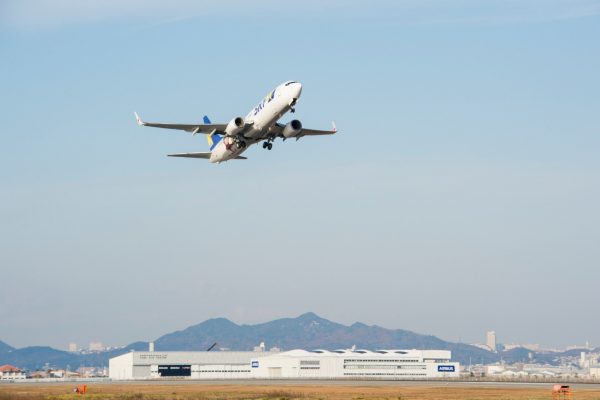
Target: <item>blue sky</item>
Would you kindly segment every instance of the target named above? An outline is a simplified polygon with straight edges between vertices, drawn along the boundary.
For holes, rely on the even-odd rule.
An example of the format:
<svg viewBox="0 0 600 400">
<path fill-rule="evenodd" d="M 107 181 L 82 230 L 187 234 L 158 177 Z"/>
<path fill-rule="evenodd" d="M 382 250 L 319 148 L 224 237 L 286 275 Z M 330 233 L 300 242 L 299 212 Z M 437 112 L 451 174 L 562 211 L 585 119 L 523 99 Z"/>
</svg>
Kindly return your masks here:
<svg viewBox="0 0 600 400">
<path fill-rule="evenodd" d="M 83 345 L 95 339 L 114 345 L 150 339 L 211 317 L 224 316 L 243 324 L 312 311 L 345 324 L 357 321 L 433 334 L 448 340 L 482 341 L 485 330 L 495 329 L 501 342 L 535 342 L 555 346 L 586 341 L 600 346 L 600 322 L 589 313 L 597 300 L 600 229 L 600 120 L 600 1 L 513 1 L 481 0 L 338 2 L 247 2 L 137 1 L 7 1 L 0 4 L 0 113 L 2 120 L 0 155 L 1 219 L 0 339 L 16 346 L 47 344 L 64 348 L 71 340 Z M 337 136 L 276 143 L 272 152 L 251 148 L 248 161 L 213 165 L 197 160 L 168 159 L 166 153 L 207 150 L 204 137 L 135 126 L 133 111 L 154 122 L 196 122 L 206 114 L 217 122 L 243 115 L 277 84 L 292 79 L 304 83 L 296 115 L 308 127 L 328 128 L 333 118 L 341 131 Z M 567 330 L 555 330 L 555 318 L 570 319 Z"/>
</svg>

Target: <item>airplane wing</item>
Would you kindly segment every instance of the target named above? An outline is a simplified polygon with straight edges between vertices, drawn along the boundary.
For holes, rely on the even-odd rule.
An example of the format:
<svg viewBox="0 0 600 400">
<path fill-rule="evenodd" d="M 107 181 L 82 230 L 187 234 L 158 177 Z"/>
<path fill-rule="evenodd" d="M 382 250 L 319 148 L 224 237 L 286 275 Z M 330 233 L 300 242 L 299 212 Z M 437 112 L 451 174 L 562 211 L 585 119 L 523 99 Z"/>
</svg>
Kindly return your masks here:
<svg viewBox="0 0 600 400">
<path fill-rule="evenodd" d="M 167 156 L 172 157 L 178 157 L 191 158 L 210 159 L 211 153 L 209 152 L 198 152 L 194 153 L 182 153 L 170 154 Z M 239 156 L 238 156 L 234 159 L 247 159 L 247 157 Z"/>
<path fill-rule="evenodd" d="M 301 134 L 302 136 L 321 135 L 327 135 L 334 134 L 338 131 L 334 128 L 331 130 L 324 130 L 306 129 L 302 128 Z"/>
<path fill-rule="evenodd" d="M 338 131 L 334 122 L 332 122 L 332 129 L 330 130 L 322 130 L 310 129 L 302 128 L 301 133 L 297 136 L 297 140 L 298 139 L 303 136 L 329 135 L 334 134 Z M 279 136 L 281 136 L 284 128 L 285 128 L 285 125 L 281 124 L 277 124 L 277 127 L 279 130 L 277 134 Z"/>
<path fill-rule="evenodd" d="M 218 133 L 223 133 L 227 125 L 225 124 L 174 124 L 156 123 L 146 122 L 141 119 L 138 114 L 134 112 L 136 119 L 138 125 L 142 126 L 146 126 L 153 127 L 186 131 L 191 133 L 194 135 L 198 133 L 208 134 L 214 131 Z"/>
</svg>

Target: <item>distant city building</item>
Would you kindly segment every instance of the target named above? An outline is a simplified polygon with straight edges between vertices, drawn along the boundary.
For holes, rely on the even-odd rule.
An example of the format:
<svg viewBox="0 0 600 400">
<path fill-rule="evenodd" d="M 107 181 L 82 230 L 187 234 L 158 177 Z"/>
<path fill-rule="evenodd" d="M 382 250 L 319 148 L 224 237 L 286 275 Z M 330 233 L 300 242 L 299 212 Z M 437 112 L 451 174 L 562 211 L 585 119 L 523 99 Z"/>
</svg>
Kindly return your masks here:
<svg viewBox="0 0 600 400">
<path fill-rule="evenodd" d="M 50 377 L 59 378 L 63 378 L 67 376 L 67 371 L 62 369 L 56 369 L 58 370 L 53 370 L 49 371 L 49 375 Z"/>
<path fill-rule="evenodd" d="M 566 346 L 565 350 L 567 351 L 571 350 L 584 349 L 591 350 L 592 348 L 589 343 L 587 341 L 585 345 L 576 345 L 578 344 L 570 345 Z"/>
<path fill-rule="evenodd" d="M 89 350 L 92 351 L 103 351 L 104 349 L 102 342 L 91 342 L 89 345 Z"/>
<path fill-rule="evenodd" d="M 595 378 L 600 378 L 600 367 L 590 367 L 589 372 L 590 377 Z"/>
<path fill-rule="evenodd" d="M 578 375 L 585 375 L 582 371 L 570 366 L 556 366 L 544 364 L 529 364 L 518 363 L 511 365 L 504 365 L 494 364 L 485 366 L 485 371 L 488 376 L 501 377 L 512 379 L 513 378 L 566 378 L 575 377 Z"/>
<path fill-rule="evenodd" d="M 496 333 L 493 331 L 488 331 L 486 334 L 486 345 L 491 351 L 496 352 L 497 348 L 496 339 Z"/>
<path fill-rule="evenodd" d="M 511 350 L 517 348 L 524 348 L 533 351 L 542 351 L 545 349 L 542 349 L 540 345 L 535 343 L 525 344 L 514 343 L 510 343 L 508 344 L 504 344 L 504 350 L 506 351 Z"/>
<path fill-rule="evenodd" d="M 2 365 L 4 366 L 0 366 L 0 380 L 16 380 L 25 379 L 26 377 L 25 373 L 18 368 L 11 365 Z"/>
<path fill-rule="evenodd" d="M 485 374 L 487 375 L 491 375 L 503 373 L 506 369 L 505 365 L 499 364 L 491 364 L 485 366 Z"/>
<path fill-rule="evenodd" d="M 69 343 L 68 347 L 68 351 L 71 352 L 77 352 L 77 344 L 75 343 Z"/>
<path fill-rule="evenodd" d="M 265 350 L 265 343 L 263 342 L 261 342 L 259 346 L 255 346 L 253 351 L 256 352 L 264 352 Z"/>
<path fill-rule="evenodd" d="M 106 376 L 106 370 L 102 368 L 94 367 L 81 367 L 77 369 L 77 373 L 82 377 L 95 377 Z"/>
</svg>

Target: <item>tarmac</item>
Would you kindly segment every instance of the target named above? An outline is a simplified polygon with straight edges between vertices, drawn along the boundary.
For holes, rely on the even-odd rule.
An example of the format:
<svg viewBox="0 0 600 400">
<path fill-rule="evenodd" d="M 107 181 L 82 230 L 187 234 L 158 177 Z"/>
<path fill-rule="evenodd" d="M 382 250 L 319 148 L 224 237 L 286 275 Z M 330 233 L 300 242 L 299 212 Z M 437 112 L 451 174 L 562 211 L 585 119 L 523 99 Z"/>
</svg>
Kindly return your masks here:
<svg viewBox="0 0 600 400">
<path fill-rule="evenodd" d="M 26 380 L 11 382 L 0 382 L 0 387 L 6 385 L 30 384 L 37 385 L 63 385 L 67 383 L 89 383 L 105 385 L 115 384 L 120 385 L 134 384 L 139 385 L 186 385 L 209 386 L 270 386 L 277 387 L 294 386 L 321 387 L 325 386 L 378 387 L 474 387 L 498 388 L 515 387 L 540 388 L 551 388 L 554 383 L 542 382 L 504 382 L 482 381 L 451 381 L 409 380 L 405 381 L 397 380 L 320 380 L 274 379 L 258 380 L 254 379 L 244 380 L 198 380 L 180 379 L 166 380 L 162 379 L 154 380 L 134 380 L 130 381 L 102 379 L 91 379 L 83 381 L 70 381 L 66 380 L 54 381 L 38 381 Z M 600 383 L 578 383 L 560 383 L 568 385 L 573 389 L 600 390 Z"/>
</svg>

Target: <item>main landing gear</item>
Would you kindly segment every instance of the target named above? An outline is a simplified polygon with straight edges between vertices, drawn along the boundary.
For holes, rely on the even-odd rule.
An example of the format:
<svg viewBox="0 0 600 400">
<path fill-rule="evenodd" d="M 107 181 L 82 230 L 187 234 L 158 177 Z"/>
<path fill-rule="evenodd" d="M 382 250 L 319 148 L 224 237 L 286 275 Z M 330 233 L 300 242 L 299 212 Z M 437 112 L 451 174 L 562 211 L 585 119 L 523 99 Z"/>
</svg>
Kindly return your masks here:
<svg viewBox="0 0 600 400">
<path fill-rule="evenodd" d="M 245 141 L 241 140 L 238 140 L 237 143 L 238 148 L 246 148 L 247 145 Z"/>
<path fill-rule="evenodd" d="M 265 142 L 263 142 L 263 149 L 266 149 L 271 150 L 273 146 L 273 143 L 272 143 L 275 139 L 275 137 L 271 136 L 270 138 L 269 136 Z"/>
</svg>

